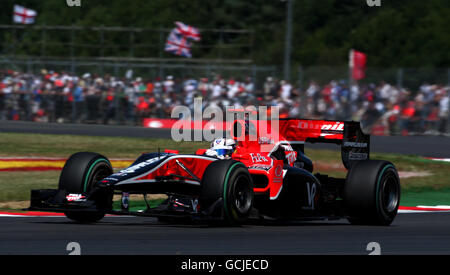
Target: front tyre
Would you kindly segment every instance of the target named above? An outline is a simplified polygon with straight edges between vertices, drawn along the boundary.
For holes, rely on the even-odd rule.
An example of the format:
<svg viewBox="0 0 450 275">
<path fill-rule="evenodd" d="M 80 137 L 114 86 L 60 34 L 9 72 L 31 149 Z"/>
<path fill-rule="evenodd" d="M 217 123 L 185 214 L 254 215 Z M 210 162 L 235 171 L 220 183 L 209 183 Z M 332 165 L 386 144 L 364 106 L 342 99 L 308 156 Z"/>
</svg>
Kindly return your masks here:
<svg viewBox="0 0 450 275">
<path fill-rule="evenodd" d="M 96 183 L 107 177 L 113 173 L 112 167 L 108 159 L 100 154 L 87 152 L 80 152 L 71 156 L 66 163 L 62 171 L 59 182 L 59 189 L 64 190 L 69 193 L 81 194 L 82 193 L 89 193 L 94 188 Z M 101 220 L 105 215 L 104 211 L 89 212 L 79 211 L 66 211 L 65 213 L 66 217 L 72 220 L 83 223 L 92 223 Z M 101 196 L 96 198 L 97 206 L 105 207 L 112 202 L 112 196 L 103 193 Z"/>
<path fill-rule="evenodd" d="M 243 163 L 232 160 L 219 160 L 210 164 L 205 171 L 202 181 L 202 190 L 200 200 L 200 205 L 204 208 L 214 207 L 214 203 L 221 199 L 222 204 L 217 214 L 221 215 L 228 224 L 235 225 L 241 225 L 248 219 L 253 203 L 253 182 L 247 168 Z"/>
<path fill-rule="evenodd" d="M 65 216 L 69 219 L 75 221 L 79 223 L 94 223 L 99 221 L 105 216 L 105 212 L 84 212 L 78 211 L 80 212 L 75 211 L 72 211 L 68 212 L 64 212 Z"/>
<path fill-rule="evenodd" d="M 392 223 L 397 214 L 400 201 L 400 195 L 401 191 L 398 173 L 394 165 L 388 161 L 374 160 L 367 160 L 355 163 L 350 170 L 347 176 L 346 185 L 344 189 L 344 201 L 346 208 L 349 222 L 353 224 L 376 225 L 382 225 L 386 226 Z"/>
</svg>

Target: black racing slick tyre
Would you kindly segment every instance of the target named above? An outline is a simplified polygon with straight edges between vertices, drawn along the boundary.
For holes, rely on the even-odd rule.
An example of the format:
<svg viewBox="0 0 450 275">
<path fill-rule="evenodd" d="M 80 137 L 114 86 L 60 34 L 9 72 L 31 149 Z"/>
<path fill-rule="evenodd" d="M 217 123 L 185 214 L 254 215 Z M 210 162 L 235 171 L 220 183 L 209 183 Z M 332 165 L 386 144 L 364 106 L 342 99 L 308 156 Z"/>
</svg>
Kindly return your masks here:
<svg viewBox="0 0 450 275">
<path fill-rule="evenodd" d="M 202 180 L 202 187 L 200 199 L 200 206 L 204 209 L 208 209 L 212 208 L 216 210 L 212 215 L 221 216 L 227 224 L 234 225 L 240 225 L 245 223 L 249 216 L 253 205 L 253 182 L 247 168 L 243 163 L 233 160 L 219 160 L 210 164 L 205 171 Z M 217 208 L 217 202 L 221 200 L 222 203 Z"/>
<path fill-rule="evenodd" d="M 68 193 L 73 193 L 77 194 L 90 192 L 94 187 L 95 183 L 107 177 L 113 173 L 112 167 L 108 159 L 100 154 L 87 152 L 81 152 L 73 155 L 69 158 L 64 167 L 60 176 L 59 185 L 59 190 L 64 190 Z M 81 211 L 67 211 L 65 214 L 67 218 L 82 223 L 92 223 L 101 220 L 106 214 L 102 211 L 93 212 Z M 102 200 L 102 204 L 111 199 L 110 197 L 100 198 L 97 200 Z"/>
<path fill-rule="evenodd" d="M 393 164 L 387 161 L 377 160 L 368 160 L 355 163 L 351 168 L 347 176 L 346 183 L 344 190 L 344 201 L 346 208 L 348 219 L 351 224 L 368 225 L 376 225 L 387 226 L 392 223 L 397 214 L 400 201 L 400 195 L 401 191 L 400 182 L 397 170 Z"/>
</svg>

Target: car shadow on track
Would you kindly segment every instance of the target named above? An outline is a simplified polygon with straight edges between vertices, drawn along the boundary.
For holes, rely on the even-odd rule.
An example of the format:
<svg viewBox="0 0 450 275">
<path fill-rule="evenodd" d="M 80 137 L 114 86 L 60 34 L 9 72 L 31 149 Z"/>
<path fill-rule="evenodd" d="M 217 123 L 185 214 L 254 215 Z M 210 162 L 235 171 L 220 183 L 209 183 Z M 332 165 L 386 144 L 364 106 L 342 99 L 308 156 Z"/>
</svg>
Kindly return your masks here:
<svg viewBox="0 0 450 275">
<path fill-rule="evenodd" d="M 218 223 L 196 222 L 161 222 L 154 218 L 133 218 L 133 221 L 127 221 L 126 218 L 117 218 L 111 217 L 113 218 L 107 218 L 99 222 L 90 224 L 86 223 L 79 223 L 68 220 L 50 221 L 32 221 L 31 223 L 39 224 L 64 225 L 76 226 L 95 227 L 134 227 L 175 228 L 234 228 L 265 227 L 300 227 L 311 226 L 315 227 L 320 226 L 351 226 L 346 220 L 320 221 L 273 221 L 259 220 L 251 221 L 243 225 L 234 226 Z M 109 220 L 114 219 L 114 221 Z"/>
</svg>

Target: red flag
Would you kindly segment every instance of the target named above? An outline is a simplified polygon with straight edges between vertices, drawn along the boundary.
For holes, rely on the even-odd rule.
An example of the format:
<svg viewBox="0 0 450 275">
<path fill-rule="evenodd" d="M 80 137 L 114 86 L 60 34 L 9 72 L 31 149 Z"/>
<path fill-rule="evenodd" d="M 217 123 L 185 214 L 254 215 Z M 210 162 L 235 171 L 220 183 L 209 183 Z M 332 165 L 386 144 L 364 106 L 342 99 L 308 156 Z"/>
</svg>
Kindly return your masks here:
<svg viewBox="0 0 450 275">
<path fill-rule="evenodd" d="M 365 74 L 367 61 L 367 55 L 364 53 L 358 51 L 352 50 L 350 52 L 350 67 L 352 75 L 353 80 L 359 80 L 365 78 Z"/>
</svg>

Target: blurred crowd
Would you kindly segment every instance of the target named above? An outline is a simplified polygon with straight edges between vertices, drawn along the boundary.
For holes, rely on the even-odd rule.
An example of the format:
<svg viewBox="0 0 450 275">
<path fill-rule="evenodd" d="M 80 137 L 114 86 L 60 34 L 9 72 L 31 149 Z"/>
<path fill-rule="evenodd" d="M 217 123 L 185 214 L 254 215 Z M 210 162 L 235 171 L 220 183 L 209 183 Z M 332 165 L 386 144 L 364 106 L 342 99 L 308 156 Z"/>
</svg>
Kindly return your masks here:
<svg viewBox="0 0 450 275">
<path fill-rule="evenodd" d="M 257 83 L 249 77 L 224 79 L 217 74 L 213 79 L 203 78 L 198 79 L 190 78 L 181 79 L 172 77 L 149 79 L 126 77 L 119 79 L 108 75 L 100 76 L 87 73 L 83 75 L 75 76 L 68 73 L 43 70 L 38 74 L 31 74 L 12 71 L 0 71 L 0 120 L 23 120 L 43 122 L 60 122 L 141 125 L 144 118 L 170 118 L 173 107 L 181 105 L 193 108 L 194 99 L 199 97 L 203 98 L 203 108 L 212 107 L 223 108 L 227 106 L 241 107 L 250 105 L 257 106 L 278 106 L 280 110 L 280 117 L 298 117 L 315 119 L 348 120 L 361 121 L 366 128 L 391 135 L 404 134 L 437 134 L 448 133 L 449 103 L 450 87 L 430 84 L 424 84 L 417 90 L 412 91 L 382 82 L 374 84 L 350 84 L 343 80 L 337 81 L 333 80 L 322 86 L 312 80 L 304 90 L 286 81 L 268 77 L 261 83 Z"/>
</svg>

